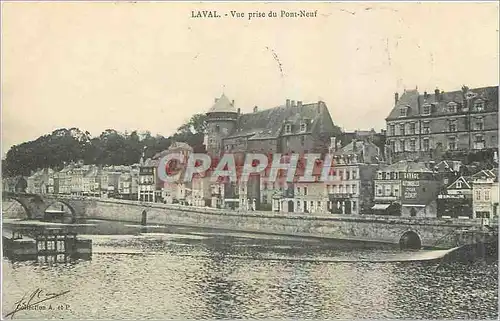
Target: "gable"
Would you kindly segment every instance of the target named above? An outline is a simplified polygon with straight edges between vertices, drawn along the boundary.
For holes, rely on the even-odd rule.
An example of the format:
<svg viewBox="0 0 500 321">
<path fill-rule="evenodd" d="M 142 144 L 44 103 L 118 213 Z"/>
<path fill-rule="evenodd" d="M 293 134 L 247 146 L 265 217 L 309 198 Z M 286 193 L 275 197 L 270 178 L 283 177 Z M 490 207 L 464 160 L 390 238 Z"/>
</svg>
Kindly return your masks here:
<svg viewBox="0 0 500 321">
<path fill-rule="evenodd" d="M 472 189 L 472 188 L 469 182 L 465 177 L 462 176 L 460 177 L 447 187 L 447 189 Z"/>
</svg>

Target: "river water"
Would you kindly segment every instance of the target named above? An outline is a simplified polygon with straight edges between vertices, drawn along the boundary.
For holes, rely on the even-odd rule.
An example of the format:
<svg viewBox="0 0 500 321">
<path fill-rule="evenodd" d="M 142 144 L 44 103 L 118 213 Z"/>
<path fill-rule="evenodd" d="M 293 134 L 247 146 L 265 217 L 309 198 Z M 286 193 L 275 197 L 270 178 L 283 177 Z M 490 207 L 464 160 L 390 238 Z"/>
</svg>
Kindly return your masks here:
<svg viewBox="0 0 500 321">
<path fill-rule="evenodd" d="M 68 293 L 41 303 L 37 309 L 17 311 L 13 318 L 56 319 L 62 318 L 83 319 L 166 319 L 291 318 L 306 319 L 395 318 L 456 319 L 460 318 L 493 319 L 498 318 L 498 266 L 496 261 L 445 264 L 407 260 L 422 253 L 400 251 L 391 247 L 366 245 L 323 240 L 249 234 L 193 228 L 171 227 L 150 227 L 146 229 L 123 223 L 96 221 L 87 221 L 80 231 L 93 240 L 92 260 L 47 265 L 33 262 L 13 262 L 3 258 L 3 316 L 14 309 L 16 301 L 38 289 L 42 291 L 37 297 L 42 297 L 47 293 Z"/>
</svg>

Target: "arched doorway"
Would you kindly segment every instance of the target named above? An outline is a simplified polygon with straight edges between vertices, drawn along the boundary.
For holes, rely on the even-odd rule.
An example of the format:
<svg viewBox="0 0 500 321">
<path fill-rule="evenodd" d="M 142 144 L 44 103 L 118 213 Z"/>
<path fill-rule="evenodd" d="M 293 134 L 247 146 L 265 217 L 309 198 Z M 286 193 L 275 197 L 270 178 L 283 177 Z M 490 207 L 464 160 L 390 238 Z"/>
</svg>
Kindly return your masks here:
<svg viewBox="0 0 500 321">
<path fill-rule="evenodd" d="M 406 231 L 401 237 L 399 241 L 400 247 L 403 250 L 408 249 L 412 249 L 416 250 L 421 249 L 422 245 L 420 236 L 415 232 L 413 231 Z"/>
</svg>

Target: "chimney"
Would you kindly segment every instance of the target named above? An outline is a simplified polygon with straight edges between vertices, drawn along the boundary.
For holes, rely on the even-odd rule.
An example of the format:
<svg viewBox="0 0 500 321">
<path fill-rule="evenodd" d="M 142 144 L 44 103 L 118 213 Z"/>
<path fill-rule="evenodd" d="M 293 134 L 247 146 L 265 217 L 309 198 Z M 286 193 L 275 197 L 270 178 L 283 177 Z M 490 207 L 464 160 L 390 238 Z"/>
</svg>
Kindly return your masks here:
<svg viewBox="0 0 500 321">
<path fill-rule="evenodd" d="M 258 111 L 258 106 L 254 106 L 253 111 L 254 113 Z"/>
<path fill-rule="evenodd" d="M 235 101 L 233 99 L 231 104 L 232 104 L 233 107 L 235 105 Z"/>
<path fill-rule="evenodd" d="M 237 110 L 238 115 L 239 115 L 241 111 L 239 107 Z"/>
<path fill-rule="evenodd" d="M 291 100 L 291 106 L 294 107 L 295 107 L 295 100 Z"/>
<path fill-rule="evenodd" d="M 440 91 L 437 87 L 435 90 L 435 99 L 436 103 L 438 101 L 440 101 Z"/>
<path fill-rule="evenodd" d="M 425 90 L 424 92 L 424 99 L 427 99 L 428 95 L 428 94 Z"/>
<path fill-rule="evenodd" d="M 290 99 L 286 99 L 286 107 L 290 107 Z"/>
<path fill-rule="evenodd" d="M 297 105 L 298 107 L 302 107 L 303 102 L 301 101 L 297 101 Z"/>
<path fill-rule="evenodd" d="M 396 91 L 394 98 L 395 96 L 395 105 L 396 105 L 399 99 L 399 95 Z"/>
</svg>

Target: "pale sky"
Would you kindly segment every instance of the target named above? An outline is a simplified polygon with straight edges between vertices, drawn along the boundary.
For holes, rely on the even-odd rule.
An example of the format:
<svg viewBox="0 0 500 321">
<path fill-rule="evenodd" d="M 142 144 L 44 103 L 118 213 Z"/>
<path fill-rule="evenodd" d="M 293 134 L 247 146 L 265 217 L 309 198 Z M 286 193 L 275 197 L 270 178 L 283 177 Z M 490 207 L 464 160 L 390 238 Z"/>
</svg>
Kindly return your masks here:
<svg viewBox="0 0 500 321">
<path fill-rule="evenodd" d="M 263 109 L 283 104 L 287 98 L 305 102 L 325 100 L 335 123 L 346 130 L 383 128 L 394 101 L 394 92 L 402 93 L 405 88 L 433 92 L 437 85 L 443 91 L 460 89 L 463 84 L 473 87 L 498 85 L 498 3 L 288 3 L 110 3 L 88 2 L 60 3 L 8 3 L 2 2 L 2 156 L 12 145 L 31 140 L 59 128 L 77 127 L 96 136 L 109 127 L 120 131 L 148 130 L 155 134 L 169 135 L 194 113 L 206 112 L 223 91 L 244 112 L 250 112 L 255 105 Z M 299 10 L 318 11 L 317 18 L 230 18 L 230 11 L 248 12 L 263 11 Z M 218 10 L 221 19 L 191 19 L 192 10 Z"/>
</svg>

